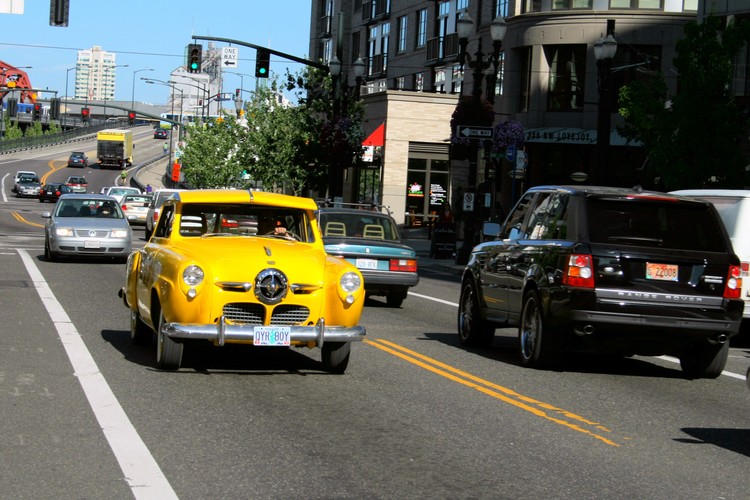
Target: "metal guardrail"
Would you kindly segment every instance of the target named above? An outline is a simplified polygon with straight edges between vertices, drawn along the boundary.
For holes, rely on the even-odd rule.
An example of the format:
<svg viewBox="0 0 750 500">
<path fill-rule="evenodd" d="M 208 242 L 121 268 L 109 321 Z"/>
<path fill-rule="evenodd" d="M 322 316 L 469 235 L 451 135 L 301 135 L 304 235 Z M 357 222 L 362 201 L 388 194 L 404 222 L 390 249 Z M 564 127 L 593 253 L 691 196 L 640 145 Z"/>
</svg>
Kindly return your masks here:
<svg viewBox="0 0 750 500">
<path fill-rule="evenodd" d="M 40 136 L 30 137 L 26 137 L 15 139 L 6 139 L 0 140 L 0 155 L 42 147 L 52 146 L 70 142 L 76 142 L 87 138 L 101 130 L 111 128 L 113 124 L 104 122 L 94 125 L 66 130 L 56 134 L 44 134 Z"/>
</svg>

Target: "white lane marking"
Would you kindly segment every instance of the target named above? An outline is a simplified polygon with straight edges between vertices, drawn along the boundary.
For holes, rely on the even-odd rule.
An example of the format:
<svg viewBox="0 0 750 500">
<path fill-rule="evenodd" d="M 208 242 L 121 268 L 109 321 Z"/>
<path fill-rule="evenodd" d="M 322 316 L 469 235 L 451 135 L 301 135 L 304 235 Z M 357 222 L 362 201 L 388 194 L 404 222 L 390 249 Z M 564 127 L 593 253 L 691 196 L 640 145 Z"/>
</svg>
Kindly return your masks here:
<svg viewBox="0 0 750 500">
<path fill-rule="evenodd" d="M 20 248 L 18 251 L 39 295 L 55 326 L 77 377 L 105 436 L 136 499 L 174 499 L 178 498 L 159 466 L 140 437 L 113 393 L 64 309 L 52 292 L 48 284 L 28 253 Z"/>
<path fill-rule="evenodd" d="M 409 291 L 408 294 L 417 297 L 447 305 L 458 307 L 458 303 L 456 303 L 433 297 L 416 293 Z M 735 373 L 727 371 L 723 371 L 722 375 L 744 381 L 747 379 L 745 375 Z M 679 364 L 679 359 L 669 356 L 657 356 L 657 358 L 666 361 L 674 363 Z"/>
</svg>

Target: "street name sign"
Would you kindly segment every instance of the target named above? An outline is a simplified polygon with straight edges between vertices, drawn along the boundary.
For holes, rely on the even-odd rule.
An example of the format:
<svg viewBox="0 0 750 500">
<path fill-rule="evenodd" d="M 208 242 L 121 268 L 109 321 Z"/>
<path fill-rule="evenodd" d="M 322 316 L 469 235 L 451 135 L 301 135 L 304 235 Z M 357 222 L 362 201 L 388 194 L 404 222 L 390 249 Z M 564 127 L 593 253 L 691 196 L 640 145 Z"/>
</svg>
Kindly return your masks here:
<svg viewBox="0 0 750 500">
<path fill-rule="evenodd" d="M 458 136 L 462 138 L 473 139 L 491 139 L 493 136 L 493 131 L 492 127 L 459 125 L 457 128 Z"/>
</svg>

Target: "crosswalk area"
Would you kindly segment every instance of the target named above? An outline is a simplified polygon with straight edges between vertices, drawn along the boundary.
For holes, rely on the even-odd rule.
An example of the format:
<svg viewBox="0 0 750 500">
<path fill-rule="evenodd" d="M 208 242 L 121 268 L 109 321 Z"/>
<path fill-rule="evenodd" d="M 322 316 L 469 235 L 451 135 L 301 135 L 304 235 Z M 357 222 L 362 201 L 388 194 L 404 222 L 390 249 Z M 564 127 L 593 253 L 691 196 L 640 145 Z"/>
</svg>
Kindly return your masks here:
<svg viewBox="0 0 750 500">
<path fill-rule="evenodd" d="M 18 233 L 0 233 L 0 249 L 5 250 L 25 249 L 28 250 L 43 250 L 44 246 L 44 233 L 30 233 L 32 232 L 25 233 L 22 232 Z"/>
</svg>

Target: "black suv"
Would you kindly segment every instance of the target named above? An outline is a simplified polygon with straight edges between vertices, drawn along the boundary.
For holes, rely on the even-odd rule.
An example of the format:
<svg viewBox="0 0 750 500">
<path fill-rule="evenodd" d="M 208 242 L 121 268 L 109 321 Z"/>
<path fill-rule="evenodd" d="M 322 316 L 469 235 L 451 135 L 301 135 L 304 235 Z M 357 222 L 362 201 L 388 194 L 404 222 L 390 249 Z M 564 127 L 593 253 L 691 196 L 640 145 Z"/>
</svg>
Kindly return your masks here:
<svg viewBox="0 0 750 500">
<path fill-rule="evenodd" d="M 517 326 L 519 355 L 524 366 L 559 369 L 565 351 L 578 350 L 652 356 L 668 354 L 678 357 L 684 374 L 690 378 L 718 378 L 726 364 L 730 337 L 738 333 L 743 309 L 740 260 L 734 253 L 728 235 L 714 207 L 710 203 L 667 194 L 630 189 L 585 186 L 539 186 L 526 191 L 500 228 L 496 239 L 475 246 L 463 275 L 458 315 L 458 334 L 463 346 L 489 345 L 498 326 Z"/>
</svg>

